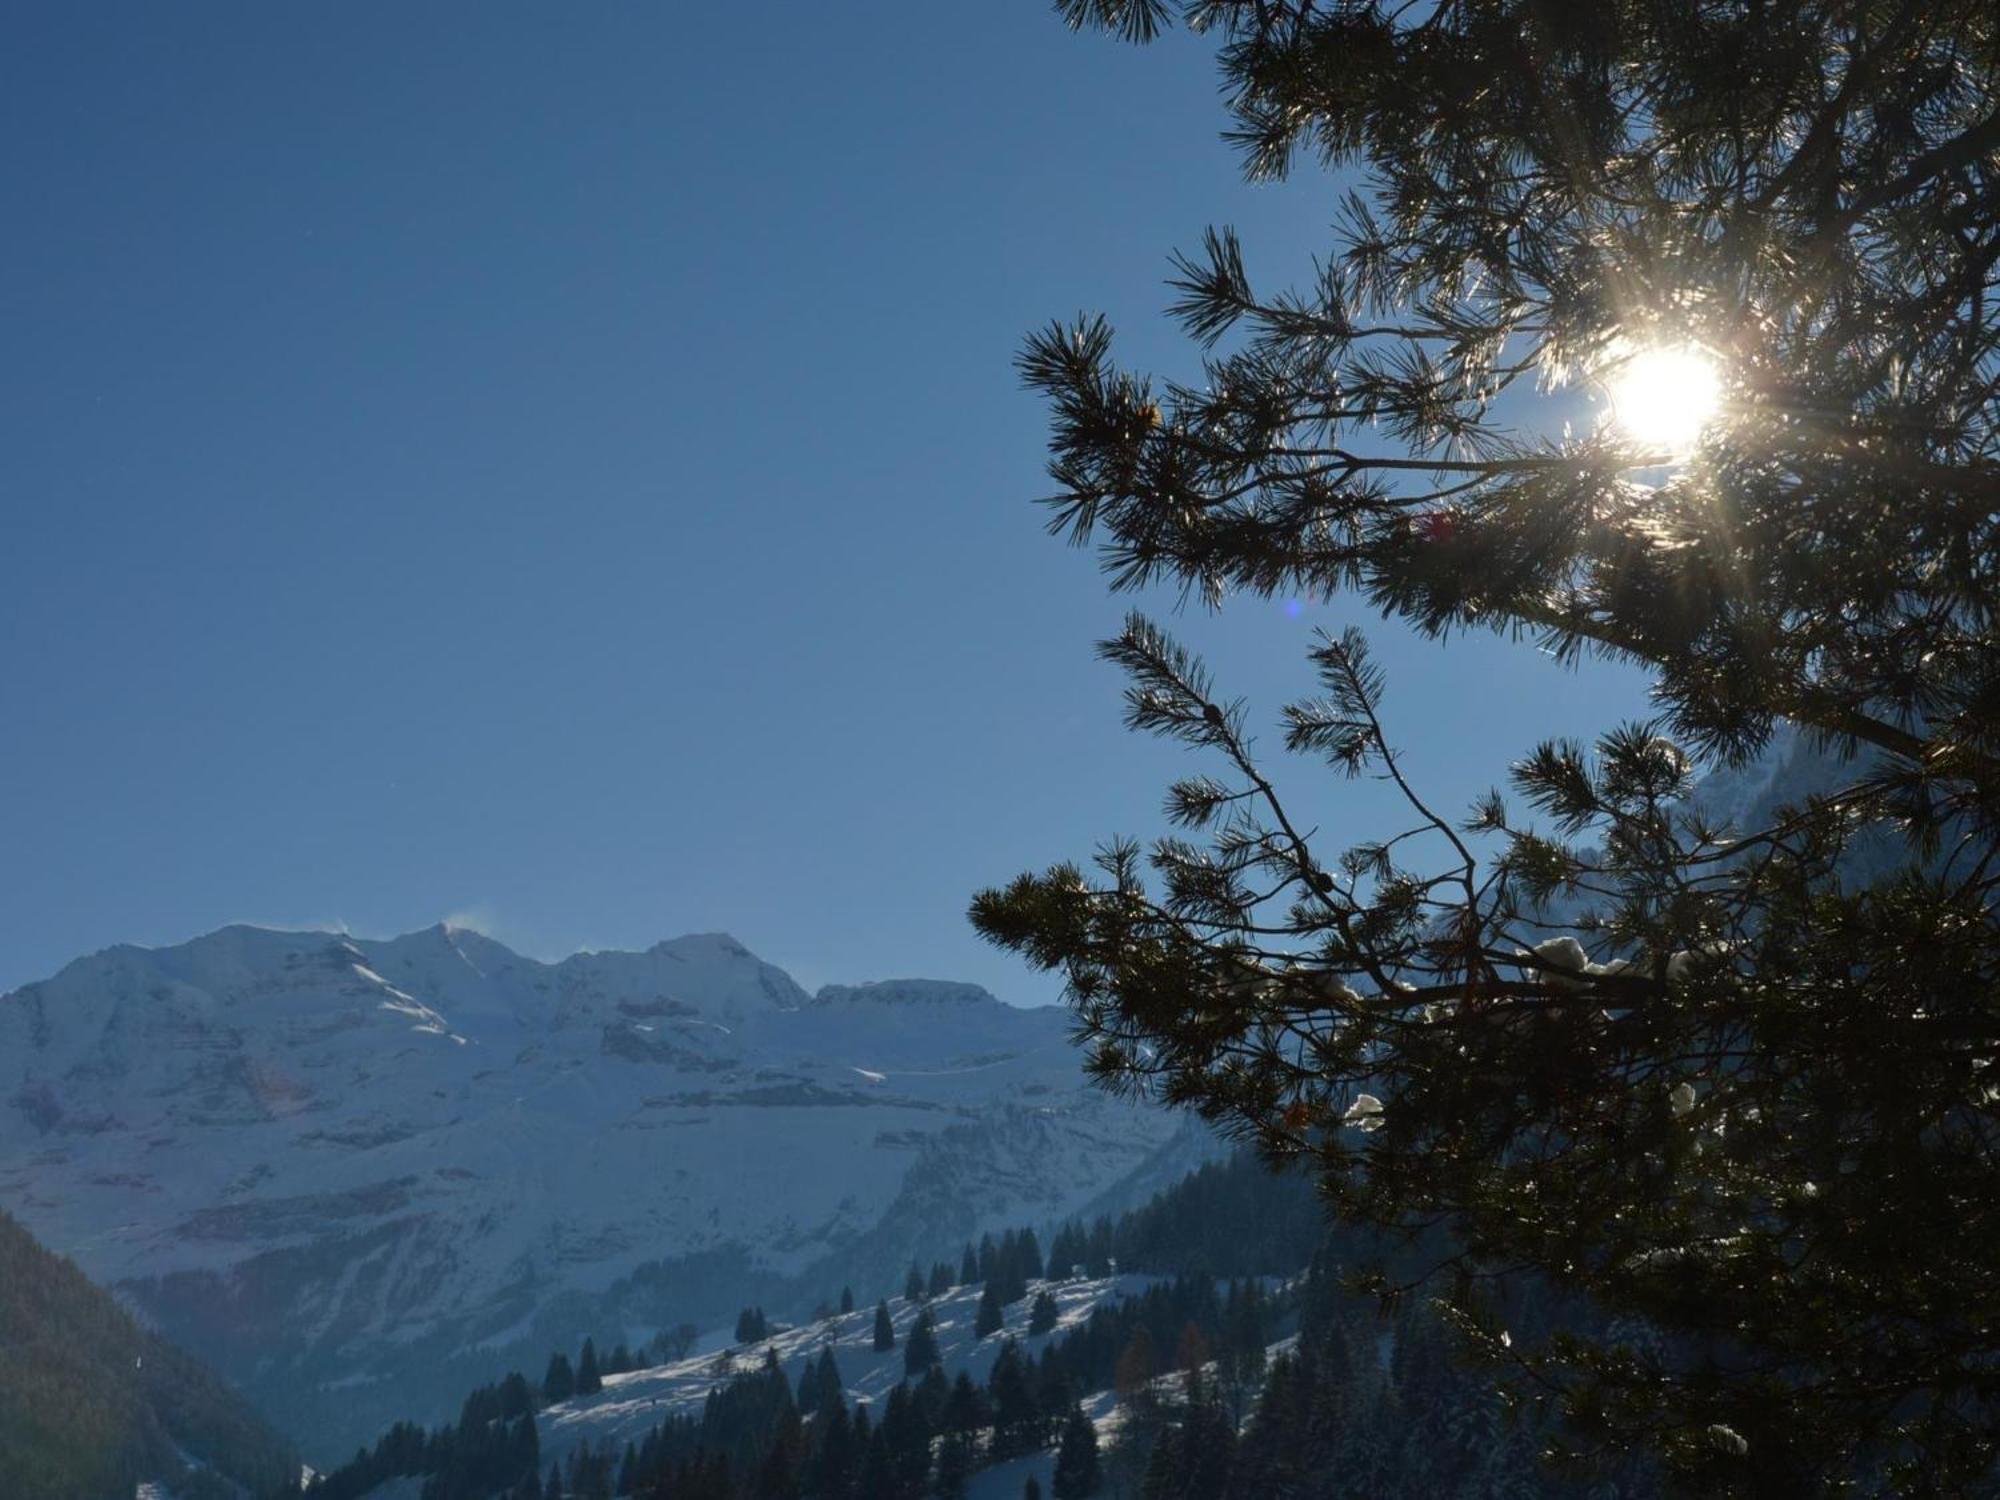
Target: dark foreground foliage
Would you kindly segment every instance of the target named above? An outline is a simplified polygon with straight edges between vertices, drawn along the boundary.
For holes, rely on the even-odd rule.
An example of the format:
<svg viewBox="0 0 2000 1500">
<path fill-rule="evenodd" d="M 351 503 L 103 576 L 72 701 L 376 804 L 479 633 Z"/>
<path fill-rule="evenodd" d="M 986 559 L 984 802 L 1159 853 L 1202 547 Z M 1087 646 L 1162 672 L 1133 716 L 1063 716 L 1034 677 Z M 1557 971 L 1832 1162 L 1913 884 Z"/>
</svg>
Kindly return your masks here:
<svg viewBox="0 0 2000 1500">
<path fill-rule="evenodd" d="M 1355 596 L 1428 634 L 1481 627 L 1534 638 L 1559 660 L 1603 652 L 1650 672 L 1659 713 L 1597 743 L 1509 747 L 1514 803 L 1495 792 L 1468 812 L 1432 805 L 1398 758 L 1384 678 L 1357 632 L 1320 638 L 1317 693 L 1284 711 L 1286 748 L 1390 783 L 1408 807 L 1404 825 L 1352 830 L 1300 805 L 1253 752 L 1251 719 L 1185 650 L 1137 615 L 1103 653 L 1130 674 L 1129 723 L 1204 751 L 1211 764 L 1170 789 L 1166 813 L 1189 834 L 1104 847 L 1092 872 L 1067 863 L 976 898 L 973 919 L 990 938 L 1064 974 L 1100 1078 L 1190 1108 L 1312 1172 L 1349 1221 L 1447 1234 L 1452 1251 L 1429 1284 L 1471 1345 L 1557 1414 L 1581 1460 L 1650 1452 L 1695 1493 L 1952 1495 L 1994 1488 L 2000 1437 L 2000 753 L 2000 284 L 2000 13 L 1986 0 L 1647 1 L 1063 0 L 1068 19 L 1146 40 L 1174 16 L 1217 38 L 1233 134 L 1254 177 L 1314 161 L 1352 174 L 1332 244 L 1307 285 L 1259 291 L 1229 230 L 1176 262 L 1177 314 L 1204 355 L 1197 376 L 1162 384 L 1115 364 L 1109 327 L 1092 318 L 1032 338 L 1020 368 L 1052 408 L 1053 529 L 1099 545 L 1116 586 L 1175 583 L 1197 595 Z M 1536 434 L 1530 387 L 1605 382 L 1660 348 L 1714 365 L 1722 405 L 1696 441 L 1666 448 L 1619 426 Z M 1708 817 L 1691 793 L 1700 769 L 1754 758 L 1785 723 L 1846 766 L 1835 784 L 1741 825 Z M 1524 1268 L 1600 1310 L 1593 1333 L 1504 1341 L 1492 1278 Z"/>
</svg>

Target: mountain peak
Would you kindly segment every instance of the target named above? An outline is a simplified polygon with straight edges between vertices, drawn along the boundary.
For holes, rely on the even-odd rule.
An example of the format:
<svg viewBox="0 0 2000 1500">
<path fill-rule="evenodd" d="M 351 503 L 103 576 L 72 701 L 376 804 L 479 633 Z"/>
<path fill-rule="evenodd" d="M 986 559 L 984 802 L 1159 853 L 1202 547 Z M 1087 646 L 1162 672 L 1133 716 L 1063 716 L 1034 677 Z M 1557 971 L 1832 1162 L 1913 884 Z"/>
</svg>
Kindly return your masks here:
<svg viewBox="0 0 2000 1500">
<path fill-rule="evenodd" d="M 688 934 L 655 943 L 650 951 L 684 958 L 698 955 L 725 958 L 756 960 L 756 955 L 729 933 L 718 931 Z"/>
</svg>

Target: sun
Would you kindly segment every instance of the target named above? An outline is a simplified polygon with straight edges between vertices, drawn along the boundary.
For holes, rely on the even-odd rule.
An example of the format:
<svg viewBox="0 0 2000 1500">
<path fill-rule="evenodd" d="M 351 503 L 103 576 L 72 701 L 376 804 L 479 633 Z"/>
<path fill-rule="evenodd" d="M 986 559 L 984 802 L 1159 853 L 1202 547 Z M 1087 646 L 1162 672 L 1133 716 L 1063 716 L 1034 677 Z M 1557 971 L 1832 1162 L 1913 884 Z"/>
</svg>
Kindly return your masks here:
<svg viewBox="0 0 2000 1500">
<path fill-rule="evenodd" d="M 1696 347 L 1683 346 L 1645 349 L 1633 354 L 1608 383 L 1611 419 L 1638 443 L 1678 455 L 1690 449 L 1720 408 L 1721 382 L 1716 361 Z"/>
</svg>

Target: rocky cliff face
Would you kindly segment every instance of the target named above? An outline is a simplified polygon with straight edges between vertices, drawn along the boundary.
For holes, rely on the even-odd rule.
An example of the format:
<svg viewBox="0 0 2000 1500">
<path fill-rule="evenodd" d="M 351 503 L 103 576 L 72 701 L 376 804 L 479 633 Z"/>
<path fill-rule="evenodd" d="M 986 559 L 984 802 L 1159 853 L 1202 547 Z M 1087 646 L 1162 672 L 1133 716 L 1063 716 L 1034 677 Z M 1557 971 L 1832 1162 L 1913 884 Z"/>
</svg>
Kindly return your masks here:
<svg viewBox="0 0 2000 1500">
<path fill-rule="evenodd" d="M 721 934 L 540 964 L 470 931 L 439 927 L 388 941 L 233 927 L 171 949 L 112 948 L 0 999 L 0 1201 L 41 1237 L 248 1387 L 303 1440 L 331 1447 L 370 1431 L 379 1414 L 408 1415 L 509 1364 L 535 1364 L 587 1332 L 640 1339 L 673 1320 L 720 1318 L 749 1297 L 811 1299 L 819 1276 L 891 1284 L 911 1255 L 932 1259 L 983 1229 L 1073 1213 L 1185 1145 L 1174 1117 L 1106 1097 L 1083 1083 L 1061 1011 L 1013 1009 L 972 986 L 903 980 L 806 994 L 785 975 Z"/>
</svg>

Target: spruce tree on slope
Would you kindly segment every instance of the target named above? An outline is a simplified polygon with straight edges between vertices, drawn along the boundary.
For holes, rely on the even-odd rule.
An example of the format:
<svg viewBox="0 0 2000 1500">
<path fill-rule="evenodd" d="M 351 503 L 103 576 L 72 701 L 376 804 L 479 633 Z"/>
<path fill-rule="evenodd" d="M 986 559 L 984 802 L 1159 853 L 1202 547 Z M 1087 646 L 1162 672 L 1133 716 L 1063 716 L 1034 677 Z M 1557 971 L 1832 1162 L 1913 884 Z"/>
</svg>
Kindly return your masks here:
<svg viewBox="0 0 2000 1500">
<path fill-rule="evenodd" d="M 945 1434 L 938 1446 L 935 1475 L 931 1492 L 935 1500 L 965 1500 L 969 1484 L 976 1467 L 976 1456 L 971 1438 L 966 1432 L 952 1431 Z"/>
<path fill-rule="evenodd" d="M 2000 1357 L 2000 1107 L 1987 1068 L 2000 1027 L 2000 522 L 2000 55 L 1989 2 L 1654 5 L 1518 0 L 1425 5 L 1187 0 L 1188 22 L 1217 39 L 1236 138 L 1255 177 L 1318 161 L 1355 174 L 1321 272 L 1299 290 L 1259 290 L 1229 229 L 1177 263 L 1178 316 L 1207 355 L 1165 384 L 1115 364 L 1107 324 L 1092 318 L 1033 337 L 1020 369 L 1052 405 L 1053 527 L 1099 543 L 1116 582 L 1317 602 L 1342 592 L 1435 636 L 1477 627 L 1531 637 L 1560 661 L 1602 652 L 1650 675 L 1655 715 L 1597 741 L 1495 746 L 1529 815 L 1495 793 L 1462 818 L 1407 775 L 1380 670 L 1354 631 L 1323 637 L 1311 654 L 1320 689 L 1284 715 L 1286 748 L 1386 781 L 1407 820 L 1357 829 L 1303 810 L 1252 748 L 1252 720 L 1181 647 L 1138 616 L 1103 650 L 1130 674 L 1129 720 L 1213 757 L 1169 794 L 1179 834 L 980 895 L 974 917 L 986 935 L 1065 975 L 1099 1078 L 1201 1110 L 1316 1174 L 1339 1213 L 1375 1224 L 1449 1228 L 1459 1259 L 1434 1289 L 1481 1353 L 1529 1369 L 1589 1448 L 1650 1450 L 1691 1488 L 1806 1494 L 1848 1482 L 1888 1492 L 1988 1487 L 2000 1449 L 1990 1374 Z M 1506 1346 L 1485 1272 L 1539 1266 L 1613 1315 L 1663 1329 L 1656 1356 L 1634 1360 L 1606 1341 Z M 1729 827 L 1689 798 L 1698 771 L 1755 757 L 1784 723 L 1849 759 L 1828 793 Z M 1067 19 L 1143 40 L 1170 21 L 1165 0 L 1059 0 Z M 1536 382 L 1614 396 L 1616 420 L 1568 431 L 1530 404 Z M 1451 733 L 1478 734 L 1485 704 L 1462 701 Z"/>
<path fill-rule="evenodd" d="M 1001 1329 L 1004 1324 L 1004 1310 L 995 1287 L 989 1283 L 983 1291 L 977 1307 L 974 1325 L 975 1336 L 982 1338 Z"/>
<path fill-rule="evenodd" d="M 875 1315 L 873 1329 L 873 1348 L 879 1352 L 891 1350 L 897 1345 L 892 1321 L 885 1300 L 879 1302 Z"/>
<path fill-rule="evenodd" d="M 1080 1406 L 1073 1405 L 1064 1421 L 1051 1486 L 1052 1500 L 1084 1500 L 1097 1492 L 1100 1484 L 1098 1441 L 1095 1428 Z"/>
<path fill-rule="evenodd" d="M 576 1383 L 574 1371 L 566 1355 L 557 1352 L 551 1356 L 542 1384 L 542 1393 L 546 1401 L 552 1404 L 568 1400 L 575 1393 Z"/>
<path fill-rule="evenodd" d="M 935 1331 L 935 1318 L 930 1308 L 925 1307 L 920 1312 L 905 1341 L 905 1376 L 920 1378 L 939 1364 L 940 1353 Z"/>
</svg>

